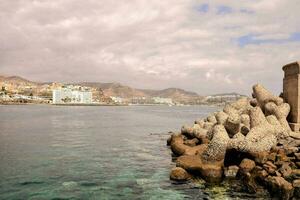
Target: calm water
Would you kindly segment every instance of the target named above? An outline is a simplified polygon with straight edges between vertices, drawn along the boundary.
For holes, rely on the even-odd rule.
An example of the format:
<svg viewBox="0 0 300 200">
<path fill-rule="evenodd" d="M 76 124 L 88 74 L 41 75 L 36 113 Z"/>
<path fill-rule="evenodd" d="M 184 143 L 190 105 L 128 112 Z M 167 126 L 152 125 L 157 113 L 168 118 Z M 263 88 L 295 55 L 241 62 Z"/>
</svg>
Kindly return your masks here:
<svg viewBox="0 0 300 200">
<path fill-rule="evenodd" d="M 226 182 L 217 187 L 206 186 L 202 181 L 179 184 L 169 181 L 169 171 L 174 165 L 170 151 L 166 146 L 167 132 L 171 130 L 180 130 L 181 125 L 192 123 L 195 119 L 203 117 L 219 108 L 196 106 L 184 107 L 150 106 L 124 107 L 63 107 L 43 105 L 33 105 L 31 106 L 0 106 L 0 199 L 104 199 L 200 199 L 243 199 L 255 197 L 242 192 L 233 192 L 232 183 Z"/>
</svg>

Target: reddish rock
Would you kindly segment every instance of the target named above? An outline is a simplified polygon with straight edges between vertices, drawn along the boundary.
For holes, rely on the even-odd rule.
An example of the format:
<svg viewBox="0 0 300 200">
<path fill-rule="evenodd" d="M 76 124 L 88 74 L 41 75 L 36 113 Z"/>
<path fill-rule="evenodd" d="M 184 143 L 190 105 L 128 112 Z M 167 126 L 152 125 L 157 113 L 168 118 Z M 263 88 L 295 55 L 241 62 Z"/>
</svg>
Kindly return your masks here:
<svg viewBox="0 0 300 200">
<path fill-rule="evenodd" d="M 248 172 L 252 171 L 252 170 L 255 166 L 255 162 L 253 160 L 245 158 L 246 159 L 243 159 L 239 166 L 240 170 L 238 171 L 242 174 L 246 174 Z"/>
<path fill-rule="evenodd" d="M 287 200 L 292 198 L 294 189 L 291 183 L 290 183 L 283 178 L 281 177 L 273 177 L 269 176 L 266 178 L 266 182 L 269 190 L 272 196 L 277 196 L 277 195 L 282 199 Z"/>
<path fill-rule="evenodd" d="M 179 181 L 185 181 L 189 179 L 190 177 L 190 176 L 187 172 L 187 171 L 182 168 L 178 167 L 174 167 L 171 171 L 170 175 L 170 179 L 172 180 Z"/>
</svg>

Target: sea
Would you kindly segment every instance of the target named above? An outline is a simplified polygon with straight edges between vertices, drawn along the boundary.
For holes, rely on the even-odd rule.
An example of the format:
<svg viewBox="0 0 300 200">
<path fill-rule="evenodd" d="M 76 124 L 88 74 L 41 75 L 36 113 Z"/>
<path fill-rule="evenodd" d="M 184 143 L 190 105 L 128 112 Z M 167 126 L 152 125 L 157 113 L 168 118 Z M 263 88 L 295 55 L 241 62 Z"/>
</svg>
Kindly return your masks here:
<svg viewBox="0 0 300 200">
<path fill-rule="evenodd" d="M 170 170 L 175 166 L 175 159 L 166 143 L 170 131 L 179 132 L 182 125 L 192 125 L 196 119 L 202 118 L 213 112 L 218 111 L 222 107 L 204 106 L 70 106 L 37 105 L 0 105 L 0 199 L 15 200 L 69 200 L 73 199 L 118 200 L 149 200 L 214 199 L 269 199 L 268 193 L 249 194 L 236 180 L 226 180 L 219 185 L 209 185 L 199 178 L 183 183 L 174 182 L 169 179 Z"/>
</svg>

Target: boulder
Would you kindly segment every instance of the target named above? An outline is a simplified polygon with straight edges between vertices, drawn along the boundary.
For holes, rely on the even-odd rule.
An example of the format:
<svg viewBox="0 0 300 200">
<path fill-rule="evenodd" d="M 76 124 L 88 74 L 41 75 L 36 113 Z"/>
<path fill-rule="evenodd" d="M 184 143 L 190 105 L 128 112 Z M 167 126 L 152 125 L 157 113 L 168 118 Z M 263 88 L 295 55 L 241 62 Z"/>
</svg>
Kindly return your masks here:
<svg viewBox="0 0 300 200">
<path fill-rule="evenodd" d="M 269 190 L 271 194 L 271 195 L 276 196 L 278 195 L 281 199 L 287 200 L 292 198 L 294 189 L 291 183 L 290 183 L 283 178 L 281 177 L 276 177 L 268 176 L 266 179 L 266 183 Z"/>
<path fill-rule="evenodd" d="M 186 170 L 180 167 L 174 167 L 171 171 L 170 175 L 170 179 L 172 180 L 179 181 L 185 181 L 189 179 L 190 179 L 190 175 L 188 174 Z"/>
<path fill-rule="evenodd" d="M 254 169 L 255 165 L 255 162 L 253 160 L 246 158 L 244 159 L 243 159 L 239 166 L 239 172 L 242 174 L 247 174 L 245 173 L 250 172 Z"/>
</svg>

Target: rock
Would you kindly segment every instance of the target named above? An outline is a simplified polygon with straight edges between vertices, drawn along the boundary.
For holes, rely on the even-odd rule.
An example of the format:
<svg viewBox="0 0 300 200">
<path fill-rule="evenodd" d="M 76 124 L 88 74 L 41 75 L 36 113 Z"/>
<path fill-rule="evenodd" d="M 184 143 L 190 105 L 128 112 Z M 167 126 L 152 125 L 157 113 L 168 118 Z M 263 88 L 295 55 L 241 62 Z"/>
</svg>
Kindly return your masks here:
<svg viewBox="0 0 300 200">
<path fill-rule="evenodd" d="M 286 155 L 289 156 L 298 152 L 298 148 L 296 147 L 286 147 L 285 150 Z"/>
<path fill-rule="evenodd" d="M 199 142 L 200 141 L 196 138 L 192 138 L 194 139 L 186 140 L 185 139 L 184 144 L 189 146 L 192 147 L 196 146 Z"/>
<path fill-rule="evenodd" d="M 233 166 L 226 167 L 224 170 L 224 173 L 225 177 L 231 178 L 235 178 L 239 170 L 239 167 L 235 165 L 231 165 Z"/>
<path fill-rule="evenodd" d="M 300 153 L 294 153 L 295 158 L 299 161 L 300 161 Z"/>
<path fill-rule="evenodd" d="M 217 183 L 221 182 L 223 175 L 223 161 L 214 161 L 216 162 L 212 162 L 206 163 L 207 162 L 202 163 L 202 166 L 200 170 L 201 177 L 207 182 L 212 183 Z"/>
<path fill-rule="evenodd" d="M 293 169 L 290 175 L 291 178 L 294 179 L 300 179 L 300 169 Z"/>
<path fill-rule="evenodd" d="M 272 94 L 261 85 L 259 84 L 257 84 L 253 86 L 253 93 L 256 98 L 259 107 L 260 106 L 263 110 L 265 105 L 265 104 L 269 102 L 273 102 L 277 105 L 279 105 L 283 104 L 283 99 L 279 97 L 275 96 Z"/>
<path fill-rule="evenodd" d="M 268 175 L 267 171 L 265 170 L 259 170 L 261 171 L 257 171 L 256 176 L 257 179 L 262 183 L 264 183 L 265 179 Z"/>
<path fill-rule="evenodd" d="M 261 152 L 254 154 L 255 159 L 254 157 L 254 159 L 256 163 L 262 165 L 268 161 L 269 156 L 268 152 L 267 152 L 263 151 L 265 152 Z"/>
<path fill-rule="evenodd" d="M 217 124 L 222 125 L 224 125 L 228 118 L 228 114 L 224 113 L 226 112 L 221 111 L 219 112 L 215 115 L 217 122 Z"/>
<path fill-rule="evenodd" d="M 293 181 L 294 193 L 294 197 L 296 198 L 300 198 L 300 179 L 297 179 Z"/>
<path fill-rule="evenodd" d="M 279 169 L 279 171 L 282 175 L 285 179 L 286 178 L 290 176 L 292 172 L 292 169 L 289 165 L 289 163 L 284 163 Z"/>
<path fill-rule="evenodd" d="M 176 161 L 176 166 L 179 167 L 180 167 L 188 171 L 188 172 L 192 172 L 199 173 L 202 166 L 202 162 L 200 158 L 201 157 L 197 155 L 187 156 L 189 155 L 185 155 L 178 157 L 178 159 Z"/>
<path fill-rule="evenodd" d="M 290 183 L 283 178 L 281 177 L 276 177 L 268 176 L 266 179 L 266 183 L 269 190 L 272 196 L 276 196 L 277 195 L 282 199 L 287 200 L 291 198 L 292 198 L 294 189 L 291 183 Z"/>
<path fill-rule="evenodd" d="M 274 162 L 276 161 L 276 156 L 277 154 L 273 152 L 273 153 L 268 154 L 267 157 L 268 160 Z"/>
<path fill-rule="evenodd" d="M 242 174 L 246 174 L 247 172 L 251 172 L 252 170 L 255 166 L 255 162 L 252 160 L 246 158 L 244 159 L 243 159 L 239 166 L 239 170 L 240 168 L 239 172 Z"/>
<path fill-rule="evenodd" d="M 289 136 L 295 139 L 300 139 L 300 133 L 298 132 L 291 132 L 293 131 L 289 132 Z"/>
<path fill-rule="evenodd" d="M 167 146 L 170 146 L 172 138 L 172 136 L 170 136 L 169 138 L 168 136 L 167 142 Z"/>
<path fill-rule="evenodd" d="M 172 180 L 179 181 L 185 181 L 189 179 L 190 177 L 190 176 L 185 169 L 178 167 L 174 167 L 171 171 L 170 175 L 170 179 Z"/>
<path fill-rule="evenodd" d="M 300 162 L 297 162 L 295 163 L 298 168 L 300 168 Z"/>
<path fill-rule="evenodd" d="M 248 172 L 243 175 L 243 179 L 242 179 L 244 184 L 245 184 L 249 193 L 256 193 L 258 188 L 258 187 L 255 180 L 254 181 L 254 177 Z"/>
<path fill-rule="evenodd" d="M 207 121 L 212 123 L 215 124 L 217 123 L 217 120 L 215 116 L 213 115 L 211 115 L 207 117 Z"/>
<path fill-rule="evenodd" d="M 277 166 L 272 163 L 273 162 L 267 161 L 263 166 L 264 169 L 270 174 L 274 175 L 277 168 Z"/>
</svg>

